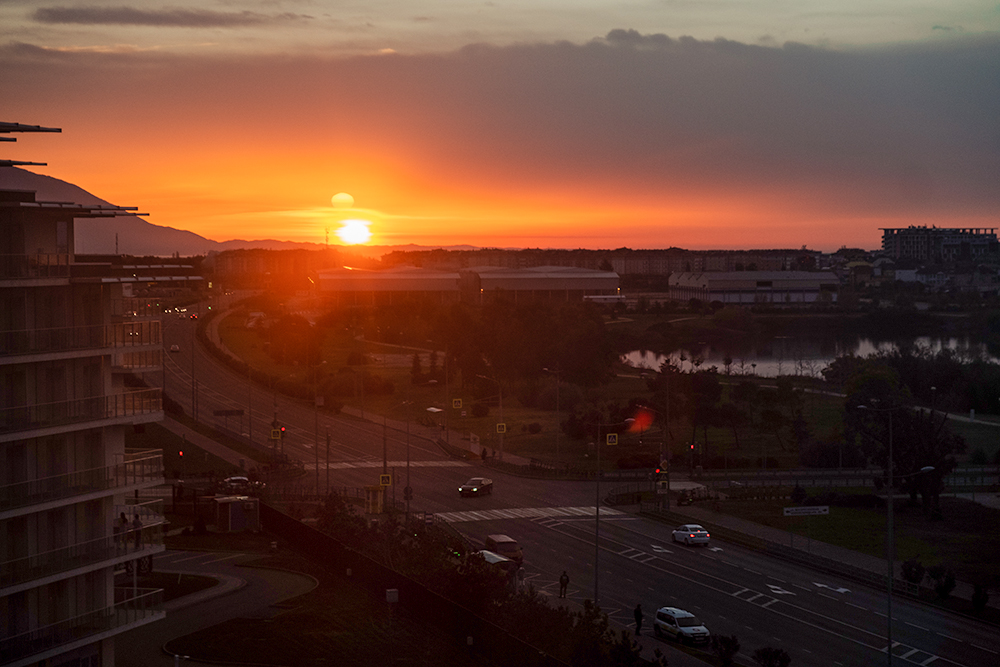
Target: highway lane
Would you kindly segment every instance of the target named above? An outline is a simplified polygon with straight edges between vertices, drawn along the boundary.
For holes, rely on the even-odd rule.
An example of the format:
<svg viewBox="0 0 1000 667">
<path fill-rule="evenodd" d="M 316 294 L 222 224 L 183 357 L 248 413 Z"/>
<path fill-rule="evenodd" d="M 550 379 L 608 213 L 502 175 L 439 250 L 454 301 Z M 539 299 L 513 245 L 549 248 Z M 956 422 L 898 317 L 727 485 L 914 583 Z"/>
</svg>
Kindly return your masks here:
<svg viewBox="0 0 1000 667">
<path fill-rule="evenodd" d="M 670 525 L 610 512 L 601 524 L 601 605 L 617 623 L 629 625 L 635 601 L 643 601 L 649 629 L 654 608 L 671 603 L 701 615 L 714 633 L 739 635 L 745 654 L 762 645 L 782 646 L 793 655 L 794 664 L 869 664 L 885 658 L 885 593 L 787 563 L 716 540 L 711 549 L 689 549 L 670 543 Z M 448 521 L 475 541 L 494 531 L 510 534 L 525 544 L 527 578 L 541 590 L 551 590 L 563 568 L 571 570 L 571 596 L 592 597 L 594 483 L 520 479 L 492 471 L 477 462 L 450 462 L 433 443 L 410 434 L 411 483 L 416 493 L 411 510 L 431 512 Z M 996 664 L 1000 658 L 996 629 L 896 597 L 894 604 L 894 654 L 901 664 L 958 665 L 965 667 Z M 374 484 L 381 469 L 382 425 L 323 415 L 321 429 L 328 425 L 337 436 L 331 451 L 331 486 L 359 486 Z M 199 389 L 202 415 L 207 399 L 224 408 L 239 405 L 224 389 L 243 386 L 229 394 L 244 392 L 247 383 L 202 354 L 194 362 L 204 385 L 223 387 L 217 392 Z M 406 434 L 387 428 L 386 436 L 397 501 L 401 501 L 405 482 Z M 315 458 L 309 428 L 285 442 L 287 450 L 306 463 L 305 483 L 314 478 Z M 458 498 L 457 486 L 476 474 L 495 479 L 494 495 L 475 498 Z M 279 410 L 297 424 L 313 424 L 312 407 L 278 397 Z M 180 357 L 167 382 L 183 383 L 191 362 Z M 275 399 L 269 392 L 254 388 L 252 404 L 271 406 Z M 261 410 L 253 432 L 268 425 L 272 414 Z M 320 482 L 326 483 L 325 456 L 320 456 Z"/>
</svg>

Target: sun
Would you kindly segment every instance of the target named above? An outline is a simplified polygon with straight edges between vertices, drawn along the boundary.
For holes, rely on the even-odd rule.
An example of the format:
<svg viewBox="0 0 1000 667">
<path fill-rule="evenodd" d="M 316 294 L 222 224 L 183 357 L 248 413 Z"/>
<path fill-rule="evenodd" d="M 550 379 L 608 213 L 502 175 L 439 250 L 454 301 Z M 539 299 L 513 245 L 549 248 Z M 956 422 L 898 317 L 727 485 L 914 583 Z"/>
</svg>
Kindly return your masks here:
<svg viewBox="0 0 1000 667">
<path fill-rule="evenodd" d="M 334 208 L 341 209 L 351 209 L 354 205 L 354 199 L 352 195 L 344 192 L 340 192 L 331 197 L 331 203 Z"/>
<path fill-rule="evenodd" d="M 371 222 L 367 220 L 353 219 L 349 219 L 341 221 L 341 226 L 336 232 L 337 236 L 346 244 L 350 245 L 363 244 L 370 240 L 372 234 L 369 228 Z"/>
</svg>

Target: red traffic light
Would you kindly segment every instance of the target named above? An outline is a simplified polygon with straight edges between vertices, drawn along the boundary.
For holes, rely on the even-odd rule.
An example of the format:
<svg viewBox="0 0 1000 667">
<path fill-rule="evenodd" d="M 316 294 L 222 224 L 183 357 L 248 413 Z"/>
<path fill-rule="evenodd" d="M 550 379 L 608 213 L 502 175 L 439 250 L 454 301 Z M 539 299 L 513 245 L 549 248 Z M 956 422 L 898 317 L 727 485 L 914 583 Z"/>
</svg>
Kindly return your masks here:
<svg viewBox="0 0 1000 667">
<path fill-rule="evenodd" d="M 179 457 L 183 457 L 184 453 L 183 450 L 179 450 L 178 455 L 179 453 Z"/>
</svg>

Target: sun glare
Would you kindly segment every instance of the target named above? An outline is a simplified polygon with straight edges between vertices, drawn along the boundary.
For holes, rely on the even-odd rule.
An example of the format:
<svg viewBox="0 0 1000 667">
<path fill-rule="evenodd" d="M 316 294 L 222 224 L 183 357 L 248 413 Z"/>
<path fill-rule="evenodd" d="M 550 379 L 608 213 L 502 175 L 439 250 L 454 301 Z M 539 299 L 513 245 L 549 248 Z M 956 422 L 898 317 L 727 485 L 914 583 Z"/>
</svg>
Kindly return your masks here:
<svg viewBox="0 0 1000 667">
<path fill-rule="evenodd" d="M 337 230 L 336 234 L 344 243 L 349 245 L 364 244 L 371 238 L 372 234 L 369 228 L 371 221 L 356 219 L 350 219 L 341 221 L 341 227 Z"/>
</svg>

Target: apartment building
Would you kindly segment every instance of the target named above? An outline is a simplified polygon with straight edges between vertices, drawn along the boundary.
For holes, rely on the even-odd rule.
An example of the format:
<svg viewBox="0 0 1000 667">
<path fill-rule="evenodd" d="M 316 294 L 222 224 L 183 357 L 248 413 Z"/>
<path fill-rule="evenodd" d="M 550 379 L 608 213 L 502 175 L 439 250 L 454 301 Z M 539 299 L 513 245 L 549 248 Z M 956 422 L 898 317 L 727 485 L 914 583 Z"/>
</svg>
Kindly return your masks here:
<svg viewBox="0 0 1000 667">
<path fill-rule="evenodd" d="M 161 591 L 138 588 L 138 573 L 151 566 L 152 556 L 163 551 L 163 515 L 159 499 L 147 500 L 148 491 L 165 482 L 161 452 L 126 449 L 126 431 L 163 418 L 160 390 L 143 387 L 142 374 L 161 370 L 162 350 L 159 313 L 122 296 L 122 277 L 115 277 L 106 264 L 77 262 L 74 253 L 74 219 L 134 214 L 129 208 L 37 201 L 34 191 L 0 189 L 0 664 L 90 667 L 115 665 L 115 636 L 163 617 Z M 0 122 L 0 133 L 58 130 Z M 0 160 L 0 171 L 29 163 Z M 124 514 L 128 527 L 115 521 Z"/>
<path fill-rule="evenodd" d="M 909 258 L 928 262 L 941 263 L 963 261 L 974 261 L 985 255 L 1000 251 L 995 228 L 944 228 L 921 226 L 912 226 L 904 228 L 882 228 L 883 233 L 882 250 L 893 259 Z"/>
</svg>

